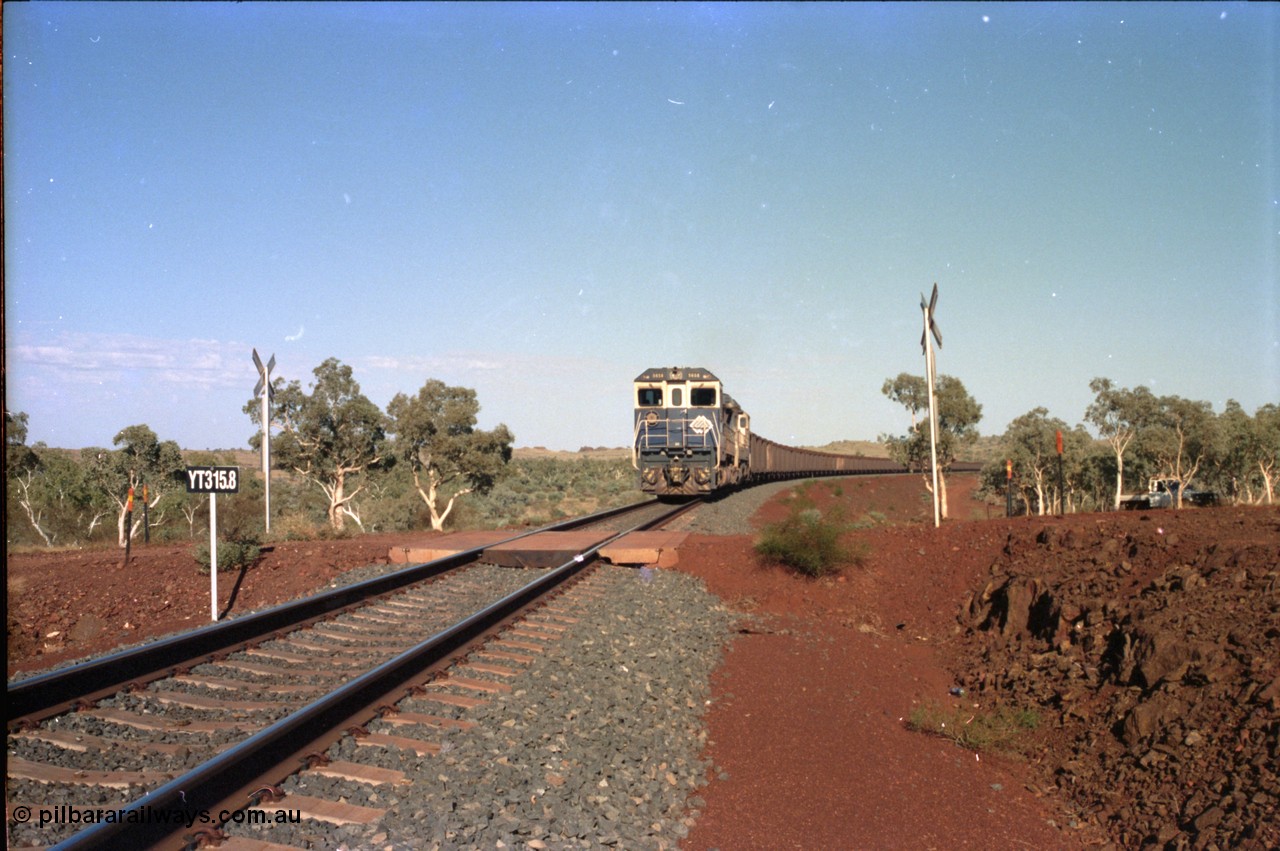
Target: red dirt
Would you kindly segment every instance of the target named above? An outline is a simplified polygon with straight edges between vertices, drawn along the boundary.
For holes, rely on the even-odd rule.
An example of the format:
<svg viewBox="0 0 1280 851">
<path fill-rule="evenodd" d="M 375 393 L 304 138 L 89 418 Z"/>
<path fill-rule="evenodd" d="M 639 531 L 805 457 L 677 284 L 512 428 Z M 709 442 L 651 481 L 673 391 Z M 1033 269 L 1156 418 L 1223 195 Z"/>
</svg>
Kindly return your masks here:
<svg viewBox="0 0 1280 851">
<path fill-rule="evenodd" d="M 7 554 L 8 675 L 12 677 L 154 637 L 210 624 L 210 578 L 199 574 L 193 545 L 133 546 L 128 566 L 122 565 L 123 550 L 84 550 Z M 218 573 L 219 613 L 241 613 L 285 602 L 322 589 L 332 578 L 351 568 L 387 562 L 390 547 L 405 536 L 368 535 L 348 539 L 280 543 L 266 549 L 259 563 L 244 571 Z"/>
<path fill-rule="evenodd" d="M 863 564 L 815 581 L 756 561 L 751 537 L 692 536 L 681 549 L 678 569 L 698 576 L 733 608 L 763 616 L 764 625 L 737 638 L 716 676 L 710 720 L 710 758 L 728 780 L 714 780 L 704 795 L 707 805 L 682 848 L 695 849 L 939 848 L 1078 848 L 1086 838 L 1051 827 L 1055 811 L 1025 789 L 1026 764 L 996 755 L 976 756 L 942 739 L 910 731 L 904 722 L 920 701 L 948 701 L 953 681 L 933 645 L 955 625 L 955 612 L 975 572 L 988 566 L 979 541 L 1004 539 L 985 523 L 964 522 L 933 529 L 931 504 L 923 501 L 919 479 L 883 478 L 820 483 L 807 491 L 824 514 L 837 502 L 852 521 L 877 511 L 889 525 L 856 534 L 865 552 Z M 950 515 L 986 517 L 987 508 L 970 497 L 973 480 L 952 483 Z M 755 517 L 759 526 L 781 519 L 788 511 L 784 497 L 769 502 Z"/>
<path fill-rule="evenodd" d="M 870 848 L 1078 848 L 1108 841 L 1095 819 L 1073 820 L 1070 800 L 1036 776 L 1036 762 L 1054 750 L 1055 730 L 1040 730 L 1040 750 L 1030 758 L 972 753 L 943 739 L 908 730 L 904 721 L 919 704 L 966 705 L 951 695 L 959 643 L 970 634 L 959 618 L 968 595 L 983 588 L 1008 543 L 1051 524 L 1084 527 L 1102 517 L 987 519 L 990 510 L 970 497 L 973 479 L 953 481 L 951 514 L 962 519 L 934 530 L 919 478 L 824 481 L 810 492 L 821 509 L 839 502 L 849 518 L 888 523 L 856 533 L 866 558 L 840 576 L 813 580 L 757 563 L 750 536 L 691 535 L 681 549 L 677 569 L 699 577 L 732 608 L 760 616 L 732 644 L 714 679 L 708 755 L 715 765 L 700 816 L 682 847 L 689 849 Z M 85 551 L 8 555 L 9 675 L 40 670 L 53 664 L 209 621 L 209 579 L 198 574 L 188 546 L 137 547 L 128 567 L 121 567 L 119 551 Z M 389 548 L 409 535 L 279 544 L 242 575 L 219 575 L 220 608 L 238 612 L 282 602 L 321 588 L 344 569 L 385 561 Z M 1213 540 L 1222 528 L 1275 545 L 1276 511 L 1221 509 L 1182 512 L 1176 520 L 1184 537 Z M 783 498 L 776 498 L 756 516 L 761 524 L 786 515 Z M 1146 518 L 1105 514 L 1107 522 L 1138 527 Z M 1046 572 L 1056 557 L 1051 547 L 1042 552 Z"/>
</svg>

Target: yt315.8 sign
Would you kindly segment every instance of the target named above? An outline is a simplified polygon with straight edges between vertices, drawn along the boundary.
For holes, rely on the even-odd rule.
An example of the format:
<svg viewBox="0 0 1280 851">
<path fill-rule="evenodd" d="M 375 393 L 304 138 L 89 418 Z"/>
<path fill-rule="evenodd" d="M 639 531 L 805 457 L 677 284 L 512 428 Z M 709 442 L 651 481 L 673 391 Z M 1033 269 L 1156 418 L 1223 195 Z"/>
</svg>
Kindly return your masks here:
<svg viewBox="0 0 1280 851">
<path fill-rule="evenodd" d="M 187 493 L 237 493 L 239 486 L 239 468 L 233 466 L 229 467 L 215 466 L 188 466 L 186 470 Z"/>
</svg>

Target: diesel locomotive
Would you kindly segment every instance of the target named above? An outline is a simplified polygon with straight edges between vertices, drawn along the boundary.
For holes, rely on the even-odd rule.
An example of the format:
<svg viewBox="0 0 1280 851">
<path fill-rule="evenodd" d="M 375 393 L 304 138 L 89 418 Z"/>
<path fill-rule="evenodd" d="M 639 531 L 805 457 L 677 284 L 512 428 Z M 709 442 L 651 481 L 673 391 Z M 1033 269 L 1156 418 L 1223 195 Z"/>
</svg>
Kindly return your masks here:
<svg viewBox="0 0 1280 851">
<path fill-rule="evenodd" d="M 667 497 L 706 495 L 723 488 L 770 479 L 836 475 L 907 472 L 902 466 L 888 460 L 833 454 L 781 445 L 752 433 L 749 416 L 723 389 L 720 379 L 700 366 L 647 369 L 634 380 L 633 466 L 639 471 L 641 491 Z"/>
</svg>

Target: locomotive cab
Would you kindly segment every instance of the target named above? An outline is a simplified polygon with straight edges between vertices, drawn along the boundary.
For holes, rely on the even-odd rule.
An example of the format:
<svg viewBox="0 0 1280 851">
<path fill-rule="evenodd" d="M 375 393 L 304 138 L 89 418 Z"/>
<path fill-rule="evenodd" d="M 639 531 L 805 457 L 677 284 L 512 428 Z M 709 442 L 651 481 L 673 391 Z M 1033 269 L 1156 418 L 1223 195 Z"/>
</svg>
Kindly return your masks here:
<svg viewBox="0 0 1280 851">
<path fill-rule="evenodd" d="M 746 449 L 749 444 L 749 420 L 733 400 L 724 394 L 719 379 L 705 369 L 672 367 L 647 370 L 634 380 L 635 428 L 633 439 L 633 466 L 639 471 L 641 488 L 644 492 L 667 496 L 690 496 L 710 493 L 720 487 L 740 481 L 747 462 Z"/>
</svg>

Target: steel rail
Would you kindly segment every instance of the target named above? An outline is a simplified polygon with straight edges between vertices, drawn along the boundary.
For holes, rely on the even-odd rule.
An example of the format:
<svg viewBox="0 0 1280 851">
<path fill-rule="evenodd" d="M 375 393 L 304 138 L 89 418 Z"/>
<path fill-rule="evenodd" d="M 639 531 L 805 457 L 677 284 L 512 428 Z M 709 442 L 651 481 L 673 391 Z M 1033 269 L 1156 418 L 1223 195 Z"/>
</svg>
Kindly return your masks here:
<svg viewBox="0 0 1280 851">
<path fill-rule="evenodd" d="M 22 719 L 36 721 L 114 694 L 131 683 L 143 684 L 173 674 L 176 666 L 188 665 L 244 646 L 281 632 L 297 628 L 363 604 L 371 598 L 438 575 L 478 559 L 486 547 L 478 547 L 451 556 L 410 566 L 395 572 L 173 636 L 76 665 L 17 681 L 7 686 L 6 724 Z M 652 505 L 657 500 L 651 499 L 541 527 L 497 542 L 506 543 L 542 532 L 572 529 Z"/>
<path fill-rule="evenodd" d="M 213 819 L 255 804 L 264 786 L 276 785 L 293 773 L 304 755 L 331 744 L 351 725 L 362 725 L 377 718 L 376 706 L 405 697 L 405 685 L 432 667 L 461 653 L 532 603 L 570 580 L 597 558 L 602 548 L 627 534 L 661 524 L 696 506 L 692 501 L 621 532 L 610 535 L 530 583 L 278 721 L 184 775 L 170 781 L 127 806 L 117 808 L 117 821 L 99 823 L 53 846 L 51 851 L 81 851 L 100 849 L 156 847 L 174 836 L 173 824 L 147 817 L 149 812 L 197 814 L 207 811 Z M 196 838 L 188 835 L 182 848 L 195 844 Z M 220 827 L 230 816 L 214 825 Z"/>
</svg>

